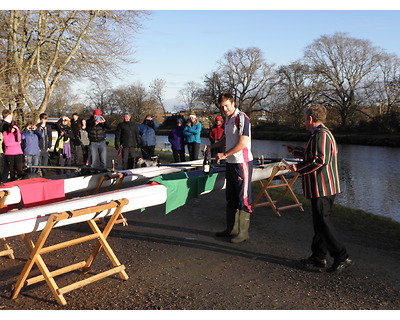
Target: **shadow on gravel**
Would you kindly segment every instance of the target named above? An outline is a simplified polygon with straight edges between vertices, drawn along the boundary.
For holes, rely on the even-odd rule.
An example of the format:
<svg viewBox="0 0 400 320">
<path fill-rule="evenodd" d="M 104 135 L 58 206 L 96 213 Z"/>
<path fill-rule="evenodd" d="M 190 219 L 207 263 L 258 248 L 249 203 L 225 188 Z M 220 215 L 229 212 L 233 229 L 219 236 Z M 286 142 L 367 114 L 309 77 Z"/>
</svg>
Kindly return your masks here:
<svg viewBox="0 0 400 320">
<path fill-rule="evenodd" d="M 258 260 L 300 270 L 319 273 L 319 271 L 306 269 L 300 265 L 299 261 L 259 252 L 250 251 L 246 249 L 240 249 L 237 244 L 233 244 L 222 238 L 216 238 L 212 232 L 189 228 L 152 223 L 142 222 L 135 222 L 135 227 L 140 227 L 173 231 L 182 232 L 188 234 L 192 234 L 195 236 L 184 236 L 182 237 L 162 234 L 155 232 L 145 232 L 126 230 L 127 229 L 114 230 L 110 236 L 132 240 L 137 240 L 177 246 L 184 246 L 197 249 L 211 251 L 223 254 L 230 255 L 253 260 Z M 197 236 L 207 236 L 213 239 L 208 241 L 198 239 Z M 220 242 L 224 241 L 224 244 L 216 243 L 216 241 Z"/>
</svg>

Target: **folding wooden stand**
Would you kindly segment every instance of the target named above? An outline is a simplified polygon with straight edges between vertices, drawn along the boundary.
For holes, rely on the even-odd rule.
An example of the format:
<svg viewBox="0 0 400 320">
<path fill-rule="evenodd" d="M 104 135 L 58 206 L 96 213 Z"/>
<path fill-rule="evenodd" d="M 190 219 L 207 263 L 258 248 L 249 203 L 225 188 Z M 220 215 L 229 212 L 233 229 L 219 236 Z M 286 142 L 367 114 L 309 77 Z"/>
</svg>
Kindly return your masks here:
<svg viewBox="0 0 400 320">
<path fill-rule="evenodd" d="M 110 246 L 106 240 L 123 208 L 128 203 L 128 199 L 122 199 L 105 204 L 74 211 L 69 211 L 50 215 L 45 227 L 41 232 L 35 245 L 28 234 L 21 235 L 27 247 L 30 251 L 29 257 L 14 287 L 11 299 L 16 299 L 22 288 L 44 280 L 45 280 L 51 291 L 60 305 L 67 305 L 64 294 L 71 291 L 114 274 L 119 274 L 121 279 L 127 280 L 128 276 L 125 271 L 125 266 L 120 263 Z M 87 214 L 91 214 L 113 209 L 115 210 L 102 233 L 96 223 L 94 218 L 87 221 L 94 234 L 85 236 L 46 247 L 44 245 L 55 225 L 59 221 Z M 97 243 L 88 259 L 53 271 L 49 270 L 42 257 L 43 253 L 47 253 L 88 241 L 98 238 Z M 62 288 L 58 287 L 53 277 L 81 268 L 83 273 L 89 272 L 88 271 L 101 248 L 103 248 L 114 267 L 108 270 L 85 279 L 71 284 Z M 28 276 L 35 263 L 42 275 L 28 279 Z"/>
<path fill-rule="evenodd" d="M 109 180 L 113 180 L 113 185 L 115 182 L 115 185 L 114 190 L 118 190 L 122 184 L 123 180 L 126 175 L 122 173 L 118 172 L 114 173 L 107 173 L 101 177 L 99 181 L 93 194 L 97 194 L 99 193 L 104 182 Z M 122 226 L 127 226 L 128 222 L 126 218 L 121 214 L 120 215 L 120 216 L 116 223 L 121 223 L 124 225 Z M 105 225 L 105 222 L 103 218 L 100 220 L 103 225 Z"/>
<path fill-rule="evenodd" d="M 7 256 L 11 259 L 15 259 L 13 250 L 8 243 L 5 238 L 2 238 L 0 239 L 4 248 L 4 250 L 0 251 L 0 256 Z M 0 213 L 1 215 L 1 210 L 3 207 L 6 199 L 9 194 L 9 191 L 7 190 L 4 190 L 0 191 Z"/>
<path fill-rule="evenodd" d="M 280 211 L 292 208 L 299 207 L 300 211 L 304 212 L 303 208 L 302 203 L 300 203 L 292 189 L 292 187 L 296 181 L 299 176 L 298 172 L 294 176 L 289 182 L 283 174 L 277 175 L 280 171 L 287 170 L 287 168 L 283 166 L 278 166 L 273 169 L 270 177 L 264 182 L 261 180 L 257 181 L 261 187 L 260 191 L 253 202 L 253 208 L 270 205 L 272 209 L 276 215 L 281 216 Z M 288 192 L 296 204 L 278 207 L 278 205 L 284 198 Z M 280 188 L 284 188 L 283 192 L 280 195 L 277 200 L 273 200 L 269 194 L 267 190 L 274 189 L 278 189 Z M 278 177 L 281 179 L 282 183 L 280 184 L 271 184 L 273 180 Z M 262 196 L 265 196 L 267 200 L 266 202 L 260 203 L 259 202 Z"/>
</svg>

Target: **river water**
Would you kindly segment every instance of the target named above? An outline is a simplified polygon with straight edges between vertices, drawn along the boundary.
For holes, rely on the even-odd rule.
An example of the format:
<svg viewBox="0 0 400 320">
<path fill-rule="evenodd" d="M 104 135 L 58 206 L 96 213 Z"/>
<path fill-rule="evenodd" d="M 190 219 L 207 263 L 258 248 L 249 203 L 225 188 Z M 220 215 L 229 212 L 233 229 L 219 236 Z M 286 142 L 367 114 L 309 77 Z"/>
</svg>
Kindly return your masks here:
<svg viewBox="0 0 400 320">
<path fill-rule="evenodd" d="M 364 146 L 354 145 L 339 145 L 339 166 L 341 181 L 342 193 L 336 197 L 336 202 L 345 206 L 388 217 L 400 222 L 400 148 Z M 304 143 L 286 141 L 256 140 L 252 139 L 252 149 L 254 157 L 258 157 L 262 155 L 266 158 L 290 158 L 293 156 L 287 153 L 282 144 L 289 144 L 305 146 Z M 157 146 L 163 148 L 168 148 L 168 141 L 166 136 L 157 136 Z M 299 179 L 294 188 L 296 192 L 301 192 L 301 183 Z M 202 145 L 209 144 L 208 138 L 202 138 Z"/>
</svg>

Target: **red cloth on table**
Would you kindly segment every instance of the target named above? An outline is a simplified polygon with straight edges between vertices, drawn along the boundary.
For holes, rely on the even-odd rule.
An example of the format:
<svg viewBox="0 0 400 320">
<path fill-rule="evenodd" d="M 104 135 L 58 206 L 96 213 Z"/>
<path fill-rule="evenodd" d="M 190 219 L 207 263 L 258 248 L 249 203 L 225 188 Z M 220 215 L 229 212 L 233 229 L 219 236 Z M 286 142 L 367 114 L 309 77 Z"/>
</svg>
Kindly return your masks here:
<svg viewBox="0 0 400 320">
<path fill-rule="evenodd" d="M 16 186 L 20 189 L 21 196 L 22 202 L 25 207 L 30 207 L 58 201 L 65 199 L 64 184 L 64 180 L 62 179 L 53 180 L 42 178 L 35 178 L 31 179 L 21 180 L 5 183 L 3 187 L 7 187 L 8 188 Z"/>
</svg>

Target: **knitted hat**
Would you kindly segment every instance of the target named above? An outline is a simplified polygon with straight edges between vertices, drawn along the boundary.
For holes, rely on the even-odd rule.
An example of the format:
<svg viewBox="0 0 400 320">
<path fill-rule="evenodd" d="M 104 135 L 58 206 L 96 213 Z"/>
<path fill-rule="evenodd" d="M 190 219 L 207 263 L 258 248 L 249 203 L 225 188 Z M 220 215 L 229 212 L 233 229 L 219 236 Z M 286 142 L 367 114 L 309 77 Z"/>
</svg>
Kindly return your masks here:
<svg viewBox="0 0 400 320">
<path fill-rule="evenodd" d="M 102 114 L 101 110 L 97 109 L 95 109 L 93 113 L 95 115 L 101 115 Z"/>
</svg>

